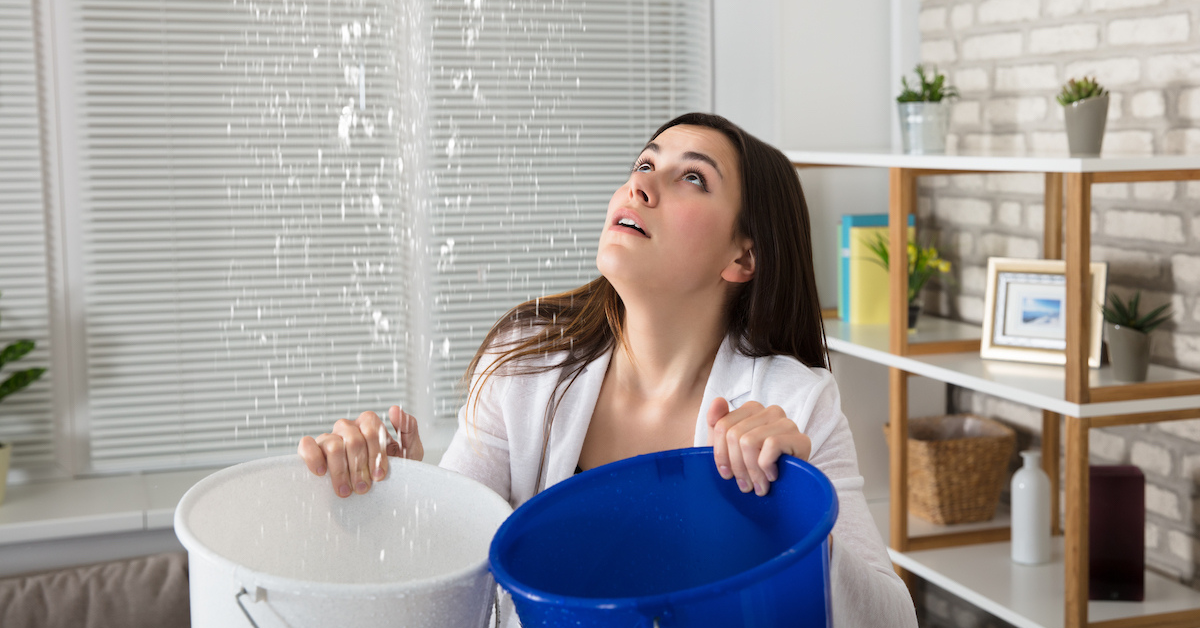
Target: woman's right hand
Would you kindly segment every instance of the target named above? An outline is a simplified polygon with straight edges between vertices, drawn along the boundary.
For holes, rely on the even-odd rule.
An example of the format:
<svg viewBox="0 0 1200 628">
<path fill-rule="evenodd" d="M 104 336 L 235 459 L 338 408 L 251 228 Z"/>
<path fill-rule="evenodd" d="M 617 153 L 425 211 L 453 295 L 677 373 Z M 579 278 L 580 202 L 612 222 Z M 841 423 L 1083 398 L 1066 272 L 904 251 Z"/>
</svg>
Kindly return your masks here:
<svg viewBox="0 0 1200 628">
<path fill-rule="evenodd" d="M 375 412 L 363 412 L 354 422 L 342 418 L 335 423 L 331 433 L 303 437 L 298 446 L 298 452 L 311 472 L 319 476 L 329 473 L 334 490 L 340 497 L 348 497 L 352 491 L 361 494 L 366 493 L 373 482 L 385 478 L 388 471 L 388 456 L 396 456 L 419 461 L 423 459 L 423 450 L 416 419 L 395 405 L 388 409 L 388 419 L 402 440 L 399 444 L 391 437 L 380 418 Z"/>
</svg>

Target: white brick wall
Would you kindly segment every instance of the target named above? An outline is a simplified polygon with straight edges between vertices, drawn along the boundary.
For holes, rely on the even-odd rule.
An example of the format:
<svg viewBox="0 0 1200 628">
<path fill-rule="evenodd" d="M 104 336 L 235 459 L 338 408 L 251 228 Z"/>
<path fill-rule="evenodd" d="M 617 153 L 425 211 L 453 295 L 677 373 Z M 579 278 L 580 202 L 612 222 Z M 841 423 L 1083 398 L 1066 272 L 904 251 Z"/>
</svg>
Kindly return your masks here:
<svg viewBox="0 0 1200 628">
<path fill-rule="evenodd" d="M 1182 521 L 1183 519 L 1178 496 L 1173 492 L 1163 489 L 1152 483 L 1147 483 L 1145 487 L 1145 495 L 1146 507 L 1148 511 L 1157 514 L 1173 521 Z"/>
<path fill-rule="evenodd" d="M 1164 4 L 1165 0 L 1090 0 L 1089 8 L 1094 11 L 1101 11 L 1118 10 L 1130 8 L 1154 6 Z"/>
<path fill-rule="evenodd" d="M 1131 114 L 1137 118 L 1159 118 L 1165 114 L 1165 102 L 1162 91 L 1158 90 L 1149 90 L 1136 93 L 1130 100 L 1130 106 Z M 1200 98 L 1196 99 L 1197 109 L 1197 115 L 1191 117 L 1200 117 Z"/>
<path fill-rule="evenodd" d="M 1098 24 L 1068 24 L 1068 25 L 1034 29 L 1030 33 L 1029 52 L 1036 54 L 1049 54 L 1072 51 L 1092 50 L 1098 47 L 1100 30 Z"/>
<path fill-rule="evenodd" d="M 1057 67 L 1052 64 L 1035 64 L 1006 67 L 998 67 L 995 72 L 996 90 L 1001 92 L 1012 91 L 1055 90 L 1060 87 L 1061 83 Z"/>
<path fill-rule="evenodd" d="M 1181 91 L 1177 103 L 1178 112 L 1181 117 L 1193 119 L 1200 118 L 1200 88 L 1193 88 Z"/>
<path fill-rule="evenodd" d="M 1133 210 L 1128 211 L 1112 210 L 1104 214 L 1104 233 L 1114 238 L 1143 240 L 1176 244 L 1185 243 L 1182 216 Z"/>
<path fill-rule="evenodd" d="M 1130 462 L 1148 472 L 1152 472 L 1162 476 L 1169 476 L 1171 472 L 1171 456 L 1169 451 L 1162 447 L 1145 442 L 1139 441 L 1134 443 L 1130 449 Z"/>
<path fill-rule="evenodd" d="M 1189 17 L 1185 12 L 1161 17 L 1113 20 L 1109 25 L 1107 35 L 1109 44 L 1118 46 L 1127 45 L 1158 45 L 1166 43 L 1186 42 L 1190 33 Z"/>
<path fill-rule="evenodd" d="M 978 23 L 985 24 L 1006 23 L 1027 21 L 1037 19 L 1039 12 L 1039 0 L 985 0 L 978 5 Z"/>
<path fill-rule="evenodd" d="M 1137 82 L 1141 79 L 1140 62 L 1135 58 L 1105 58 L 1101 59 L 1086 59 L 1067 64 L 1060 85 L 1071 78 L 1077 78 L 1085 76 L 1092 76 L 1108 88 L 1126 86 Z"/>
<path fill-rule="evenodd" d="M 1047 117 L 1048 106 L 1046 98 L 1036 97 L 1026 97 L 1024 98 L 992 99 L 986 105 L 984 120 L 989 124 L 1016 124 L 1039 121 Z"/>
<path fill-rule="evenodd" d="M 976 36 L 963 40 L 962 57 L 967 60 L 980 60 L 1018 57 L 1022 53 L 1023 37 L 1020 32 L 1007 32 Z"/>
<path fill-rule="evenodd" d="M 953 73 L 955 87 L 962 93 L 987 90 L 990 86 L 989 78 L 987 71 L 981 68 L 967 68 Z"/>
<path fill-rule="evenodd" d="M 1066 151 L 1063 109 L 1053 99 L 1067 79 L 1093 75 L 1111 92 L 1104 152 L 1146 155 L 1158 153 L 1200 154 L 1200 5 L 1194 0 L 926 0 L 920 23 L 929 51 L 964 94 L 950 128 L 952 146 L 958 149 Z M 1093 185 L 1092 192 L 1092 259 L 1109 263 L 1108 291 L 1127 296 L 1141 289 L 1145 304 L 1171 302 L 1176 313 L 1170 322 L 1152 333 L 1152 361 L 1200 372 L 1200 183 L 1154 183 Z M 1039 175 L 961 175 L 920 187 L 921 201 L 931 208 L 918 223 L 937 231 L 959 280 L 938 295 L 954 316 L 976 324 L 981 320 L 987 256 L 1001 254 L 1037 258 L 1041 253 L 1044 178 Z M 1200 411 L 1194 420 L 1090 430 L 1089 449 L 1095 463 L 1136 464 L 1147 474 L 1147 564 L 1190 583 L 1196 568 L 1199 515 L 1193 495 L 1200 495 Z M 1040 412 L 977 394 L 958 392 L 953 410 L 970 410 L 1040 431 Z M 931 624 L 983 626 L 992 624 L 950 609 L 955 621 Z"/>
</svg>

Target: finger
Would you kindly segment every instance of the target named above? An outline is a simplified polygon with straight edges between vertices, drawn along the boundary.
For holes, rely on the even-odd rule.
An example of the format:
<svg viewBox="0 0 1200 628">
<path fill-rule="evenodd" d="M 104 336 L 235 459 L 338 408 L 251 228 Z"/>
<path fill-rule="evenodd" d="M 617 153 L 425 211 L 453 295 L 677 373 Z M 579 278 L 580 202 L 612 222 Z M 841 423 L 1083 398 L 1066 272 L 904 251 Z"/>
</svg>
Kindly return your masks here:
<svg viewBox="0 0 1200 628">
<path fill-rule="evenodd" d="M 367 457 L 368 471 L 373 479 L 372 481 L 377 481 L 385 478 L 387 467 L 384 453 L 388 441 L 390 438 L 381 418 L 375 412 L 363 412 L 355 422 L 363 436 L 367 449 Z"/>
<path fill-rule="evenodd" d="M 755 489 L 755 475 L 762 472 L 757 466 L 757 448 L 750 442 L 743 443 L 749 433 L 756 428 L 766 423 L 768 418 L 760 408 L 746 408 L 747 404 L 722 421 L 735 421 L 725 433 L 725 439 L 729 454 L 731 470 L 740 490 L 745 494 Z M 742 410 L 747 410 L 743 415 Z"/>
<path fill-rule="evenodd" d="M 318 438 L 318 443 L 323 450 L 328 466 L 332 485 L 336 493 L 341 497 L 348 497 L 351 493 L 350 477 L 345 450 L 344 440 L 340 436 L 333 434 L 324 434 Z"/>
<path fill-rule="evenodd" d="M 778 478 L 778 460 L 781 455 L 787 454 L 806 461 L 811 452 L 811 439 L 806 435 L 797 430 L 793 432 L 784 432 L 773 434 L 765 438 L 758 460 L 759 465 L 764 471 L 769 482 L 775 482 Z"/>
<path fill-rule="evenodd" d="M 765 411 L 762 415 L 766 420 L 761 424 L 743 435 L 740 441 L 750 480 L 757 495 L 764 496 L 769 491 L 770 483 L 778 477 L 777 461 L 780 454 L 779 439 L 799 433 L 795 424 L 787 420 L 781 409 L 772 408 Z M 773 449 L 764 457 L 764 450 L 769 448 Z"/>
<path fill-rule="evenodd" d="M 415 417 L 401 410 L 400 415 L 401 419 L 400 424 L 397 428 L 397 432 L 400 434 L 403 457 L 412 460 L 423 461 L 423 444 L 420 437 L 418 423 Z"/>
<path fill-rule="evenodd" d="M 315 475 L 322 476 L 326 473 L 326 465 L 324 453 L 318 445 L 315 439 L 311 436 L 304 436 L 300 441 L 298 445 L 298 453 L 304 461 L 309 470 Z"/>
<path fill-rule="evenodd" d="M 368 447 L 366 439 L 357 425 L 345 419 L 341 419 L 335 423 L 333 434 L 341 436 L 344 442 L 345 456 L 347 462 L 351 485 L 356 493 L 363 494 L 369 490 L 371 480 L 368 468 Z"/>
<path fill-rule="evenodd" d="M 401 435 L 402 411 L 397 405 L 393 405 L 388 410 L 388 415 L 387 419 L 394 429 L 397 435 Z M 403 451 L 401 443 L 393 439 L 389 439 L 386 449 L 386 456 L 403 457 Z"/>
<path fill-rule="evenodd" d="M 716 427 L 722 418 L 729 414 L 728 402 L 723 397 L 717 397 L 710 405 L 707 415 L 707 421 L 709 428 L 709 443 L 713 448 L 714 460 L 720 475 L 723 479 L 728 480 L 732 478 L 733 474 L 731 470 L 727 447 L 724 438 L 724 428 L 719 433 Z"/>
</svg>

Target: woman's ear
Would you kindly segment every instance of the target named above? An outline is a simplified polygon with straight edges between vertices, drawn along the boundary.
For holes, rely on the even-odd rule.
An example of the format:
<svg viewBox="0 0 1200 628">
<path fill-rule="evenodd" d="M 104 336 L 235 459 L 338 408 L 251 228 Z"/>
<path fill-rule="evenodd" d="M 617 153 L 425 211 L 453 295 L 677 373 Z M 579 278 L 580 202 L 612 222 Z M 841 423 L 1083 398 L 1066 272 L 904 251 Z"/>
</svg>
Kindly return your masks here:
<svg viewBox="0 0 1200 628">
<path fill-rule="evenodd" d="M 753 279 L 756 269 L 756 261 L 752 240 L 744 239 L 741 244 L 739 256 L 728 264 L 722 272 L 721 277 L 731 283 L 744 283 Z"/>
</svg>

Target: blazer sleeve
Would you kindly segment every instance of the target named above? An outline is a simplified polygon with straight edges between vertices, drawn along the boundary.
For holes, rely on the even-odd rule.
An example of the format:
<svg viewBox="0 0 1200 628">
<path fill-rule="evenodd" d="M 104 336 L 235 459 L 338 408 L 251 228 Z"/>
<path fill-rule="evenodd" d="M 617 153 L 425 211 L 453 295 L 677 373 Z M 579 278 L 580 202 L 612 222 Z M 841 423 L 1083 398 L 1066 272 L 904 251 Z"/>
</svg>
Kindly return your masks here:
<svg viewBox="0 0 1200 628">
<path fill-rule="evenodd" d="M 805 431 L 812 439 L 814 448 L 809 461 L 829 477 L 838 495 L 839 512 L 832 534 L 831 579 L 833 625 L 840 627 L 872 626 L 876 627 L 917 628 L 917 621 L 913 601 L 907 588 L 893 569 L 886 547 L 868 510 L 863 491 L 863 479 L 858 469 L 856 452 L 848 422 L 841 410 L 838 388 L 832 376 L 827 376 L 816 388 L 806 406 L 811 410 Z"/>
<path fill-rule="evenodd" d="M 458 413 L 458 427 L 439 465 L 485 484 L 505 499 L 511 501 L 510 447 L 502 400 L 513 379 L 500 372 L 484 375 L 497 357 L 493 354 L 485 354 L 472 378 L 470 394 Z M 483 379 L 478 395 L 473 394 Z"/>
</svg>

